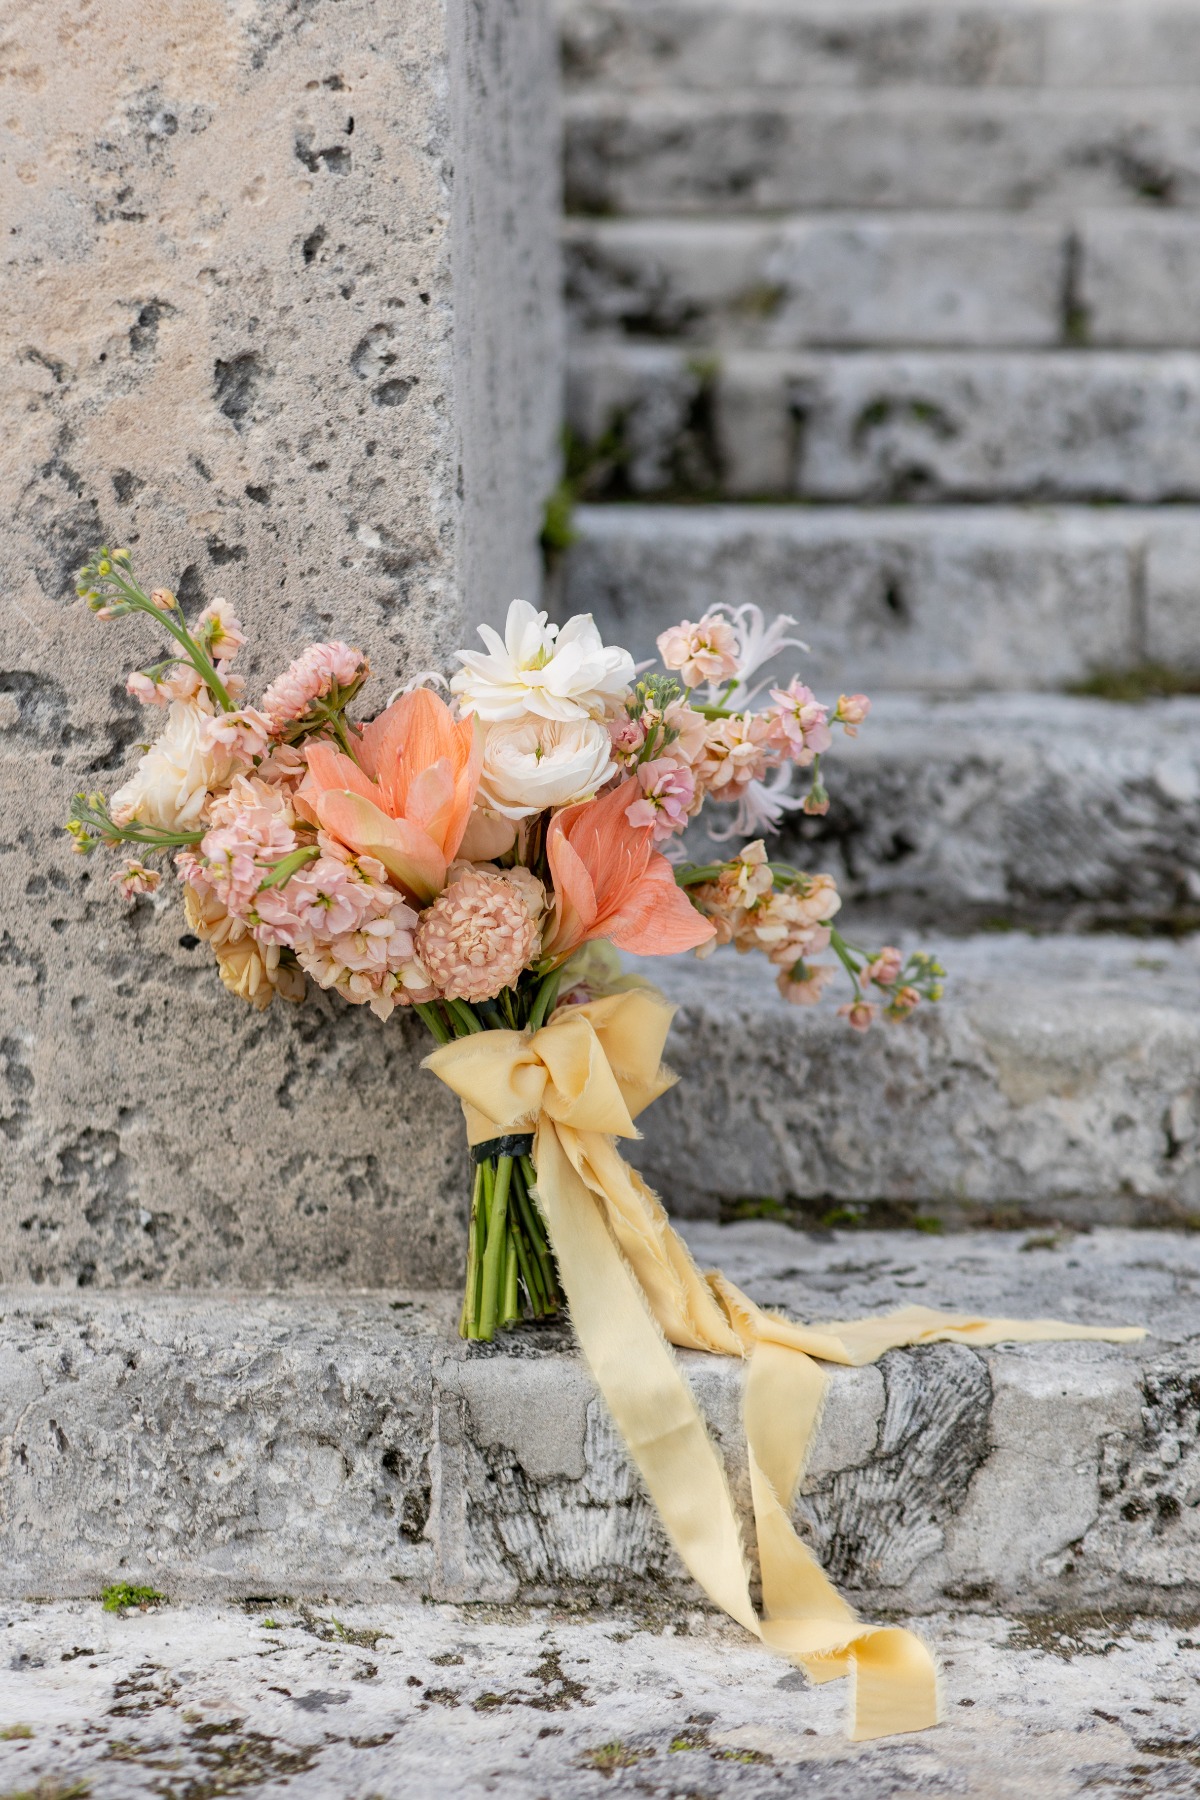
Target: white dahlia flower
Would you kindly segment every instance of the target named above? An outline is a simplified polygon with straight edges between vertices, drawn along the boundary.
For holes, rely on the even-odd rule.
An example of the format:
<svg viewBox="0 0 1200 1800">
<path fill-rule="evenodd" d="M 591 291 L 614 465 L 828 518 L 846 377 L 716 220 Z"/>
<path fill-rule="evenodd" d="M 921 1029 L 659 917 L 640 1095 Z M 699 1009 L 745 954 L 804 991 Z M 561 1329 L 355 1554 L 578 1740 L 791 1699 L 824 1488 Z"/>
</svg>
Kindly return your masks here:
<svg viewBox="0 0 1200 1800">
<path fill-rule="evenodd" d="M 488 625 L 477 628 L 488 652 L 462 651 L 457 654 L 464 667 L 452 678 L 451 687 L 465 712 L 474 712 L 487 723 L 515 721 L 529 715 L 563 722 L 586 718 L 600 719 L 614 712 L 634 677 L 634 661 L 625 649 L 605 647 L 590 614 L 576 615 L 560 628 L 548 622 L 548 615 L 517 599 L 510 604 L 503 638 Z"/>
</svg>

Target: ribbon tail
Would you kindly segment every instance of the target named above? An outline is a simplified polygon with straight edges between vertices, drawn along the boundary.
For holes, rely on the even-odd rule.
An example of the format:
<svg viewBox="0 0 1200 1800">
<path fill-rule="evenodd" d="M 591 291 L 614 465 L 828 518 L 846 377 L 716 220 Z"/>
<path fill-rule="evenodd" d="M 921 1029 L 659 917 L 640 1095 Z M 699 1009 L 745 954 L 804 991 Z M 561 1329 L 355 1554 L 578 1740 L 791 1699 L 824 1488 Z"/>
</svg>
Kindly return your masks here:
<svg viewBox="0 0 1200 1800">
<path fill-rule="evenodd" d="M 618 1251 L 596 1201 L 566 1155 L 553 1122 L 542 1117 L 536 1146 L 537 1196 L 547 1220 L 572 1323 L 585 1358 L 668 1533 L 686 1567 L 711 1599 L 745 1628 L 758 1634 L 758 1622 L 751 1600 L 742 1536 L 724 1467 L 690 1389 L 631 1269 Z"/>
</svg>

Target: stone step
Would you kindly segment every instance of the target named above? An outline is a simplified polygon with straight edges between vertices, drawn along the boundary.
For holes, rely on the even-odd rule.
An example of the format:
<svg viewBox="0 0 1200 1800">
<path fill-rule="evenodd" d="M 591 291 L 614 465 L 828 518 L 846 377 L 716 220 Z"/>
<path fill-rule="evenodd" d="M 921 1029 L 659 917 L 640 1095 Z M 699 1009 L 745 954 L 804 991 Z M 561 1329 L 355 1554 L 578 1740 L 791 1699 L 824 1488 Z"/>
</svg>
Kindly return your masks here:
<svg viewBox="0 0 1200 1800">
<path fill-rule="evenodd" d="M 571 360 L 569 418 L 582 443 L 621 447 L 608 455 L 608 490 L 646 496 L 796 499 L 831 502 L 1064 500 L 1147 502 L 1200 500 L 1200 355 L 1194 352 L 1016 352 L 946 351 L 822 354 L 738 349 L 704 361 L 683 349 L 582 343 Z"/>
<path fill-rule="evenodd" d="M 1074 0 L 978 0 L 951 6 L 923 0 L 749 0 L 569 0 L 560 6 L 564 77 L 568 86 L 638 91 L 647 86 L 718 92 L 741 86 L 763 89 L 868 88 L 921 85 L 973 88 L 1047 88 L 1172 87 L 1200 85 L 1200 19 L 1194 6 L 1177 0 L 1127 0 L 1127 4 L 1076 4 Z"/>
<path fill-rule="evenodd" d="M 813 686 L 837 691 L 1059 689 L 1101 671 L 1150 661 L 1200 668 L 1200 611 L 1194 602 L 1200 555 L 1200 512 L 1193 508 L 680 506 L 583 506 L 575 513 L 576 540 L 565 558 L 556 605 L 560 615 L 590 610 L 605 633 L 643 658 L 654 653 L 655 636 L 682 617 L 695 619 L 716 602 L 749 602 L 794 615 L 812 652 L 806 664 Z"/>
<path fill-rule="evenodd" d="M 5 1600 L 84 1597 L 115 1581 L 149 1585 L 176 1601 L 259 1596 L 263 1614 L 333 1594 L 341 1603 L 440 1600 L 607 1605 L 624 1595 L 660 1609 L 695 1606 L 699 1598 L 666 1542 L 565 1328 L 514 1334 L 489 1350 L 469 1350 L 451 1335 L 454 1296 L 387 1293 L 354 1297 L 21 1293 L 6 1291 L 0 1316 L 0 1434 L 5 1474 L 0 1511 L 0 1592 Z M 997 1233 L 937 1238 L 899 1230 L 798 1234 L 779 1224 L 688 1228 L 702 1263 L 718 1263 L 760 1301 L 808 1319 L 851 1317 L 919 1302 L 1001 1315 L 1148 1324 L 1154 1335 L 1141 1345 L 934 1346 L 889 1354 L 877 1367 L 835 1370 L 796 1514 L 840 1585 L 874 1611 L 909 1612 L 952 1601 L 1027 1609 L 1137 1605 L 1164 1612 L 1191 1607 L 1200 1564 L 1193 1523 L 1200 1369 L 1194 1342 L 1200 1239 L 1171 1232 Z M 749 1521 L 739 1410 L 742 1370 L 734 1361 L 688 1352 L 681 1360 L 724 1451 L 738 1505 Z"/>
<path fill-rule="evenodd" d="M 768 964 L 722 951 L 707 961 L 646 962 L 641 969 L 681 1007 L 667 1052 L 682 1081 L 656 1107 L 634 1157 L 676 1211 L 712 1216 L 766 1196 L 794 1207 L 812 1223 L 849 1216 L 887 1221 L 919 1216 L 953 1225 L 1039 1219 L 1077 1224 L 1148 1224 L 1200 1220 L 1200 943 L 1110 935 L 1036 937 L 1010 929 L 957 940 L 942 933 L 900 934 L 847 906 L 838 922 L 851 942 L 931 947 L 949 971 L 944 1000 L 901 1027 L 854 1035 L 830 1008 L 790 1008 L 777 996 Z M 827 859 L 810 852 L 805 866 L 821 869 Z"/>
<path fill-rule="evenodd" d="M 567 299 L 577 330 L 683 342 L 712 349 L 979 347 L 988 348 L 1200 346 L 1200 309 L 1192 302 L 1200 280 L 1200 221 L 1188 214 L 1118 208 L 1081 211 L 1069 217 L 995 213 L 935 214 L 817 213 L 770 221 L 748 218 L 567 219 L 564 228 Z"/>
<path fill-rule="evenodd" d="M 874 695 L 869 725 L 826 760 L 833 807 L 828 817 L 789 822 L 778 840 L 784 857 L 834 872 L 856 922 L 866 906 L 884 919 L 940 931 L 1011 927 L 1066 930 L 1179 930 L 1200 925 L 1200 851 L 1194 827 L 1200 793 L 1200 699 L 1182 698 L 1135 705 L 1097 699 L 1024 695 L 975 696 L 967 700 L 929 700 L 921 695 Z"/>
<path fill-rule="evenodd" d="M 847 1741 L 845 1683 L 813 1687 L 731 1622 L 652 1597 L 645 1604 L 587 1610 L 417 1605 L 384 1598 L 360 1607 L 335 1595 L 330 1605 L 173 1605 L 113 1617 L 95 1601 L 9 1606 L 0 1621 L 10 1659 L 0 1676 L 0 1784 L 41 1800 L 87 1793 L 97 1800 L 160 1800 L 164 1792 L 194 1797 L 251 1791 L 300 1800 L 366 1795 L 444 1800 L 495 1793 L 507 1800 L 609 1800 L 613 1792 L 747 1800 L 800 1792 L 824 1800 L 950 1792 L 994 1800 L 1107 1800 L 1193 1794 L 1200 1662 L 1188 1625 L 1140 1617 L 1056 1617 L 938 1612 L 914 1622 L 941 1670 L 943 1719 L 937 1732 L 861 1745 Z"/>
<path fill-rule="evenodd" d="M 568 211 L 598 214 L 721 213 L 816 208 L 1053 208 L 1139 204 L 1195 209 L 1200 200 L 1200 123 L 1192 97 L 1168 89 L 1068 93 L 917 91 L 766 93 L 726 88 L 718 96 L 657 90 L 617 96 L 598 91 L 568 96 L 565 103 L 565 188 Z"/>
</svg>

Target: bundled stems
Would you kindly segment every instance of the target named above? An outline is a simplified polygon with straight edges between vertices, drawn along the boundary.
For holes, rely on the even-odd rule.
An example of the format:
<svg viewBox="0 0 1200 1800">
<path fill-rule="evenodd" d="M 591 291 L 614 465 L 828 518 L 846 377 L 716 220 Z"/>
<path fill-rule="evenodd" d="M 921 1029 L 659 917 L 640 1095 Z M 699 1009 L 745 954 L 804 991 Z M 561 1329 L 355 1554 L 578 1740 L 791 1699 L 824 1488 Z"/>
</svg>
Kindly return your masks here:
<svg viewBox="0 0 1200 1800">
<path fill-rule="evenodd" d="M 561 1301 L 556 1268 L 533 1192 L 535 1180 L 531 1158 L 503 1155 L 484 1158 L 476 1167 L 469 1235 L 466 1284 L 459 1333 L 471 1341 L 491 1341 L 497 1331 L 527 1318 L 542 1319 L 557 1315 Z"/>
</svg>

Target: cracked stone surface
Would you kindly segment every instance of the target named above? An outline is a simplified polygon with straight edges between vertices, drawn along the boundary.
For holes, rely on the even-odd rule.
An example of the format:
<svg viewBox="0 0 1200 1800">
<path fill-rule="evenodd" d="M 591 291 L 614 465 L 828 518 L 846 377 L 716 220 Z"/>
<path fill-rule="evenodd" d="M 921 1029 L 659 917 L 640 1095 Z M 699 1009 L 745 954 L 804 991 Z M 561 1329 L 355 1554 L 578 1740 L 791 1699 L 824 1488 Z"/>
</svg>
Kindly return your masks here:
<svg viewBox="0 0 1200 1800">
<path fill-rule="evenodd" d="M 603 1604 L 697 1596 L 672 1552 L 565 1326 L 509 1333 L 494 1346 L 465 1346 L 454 1337 L 454 1294 L 247 1296 L 7 1294 L 0 1310 L 0 1593 L 11 1599 L 84 1596 L 115 1580 L 151 1583 L 184 1600 L 285 1592 L 302 1597 Z M 1146 1343 L 1003 1346 L 984 1352 L 947 1344 L 890 1353 L 875 1367 L 830 1370 L 827 1400 L 795 1509 L 798 1524 L 841 1585 L 868 1610 L 923 1611 L 951 1603 L 1072 1610 L 1117 1606 L 1182 1615 L 1200 1582 L 1200 1362 L 1197 1349 L 1200 1237 L 1168 1232 L 802 1232 L 764 1221 L 721 1228 L 698 1220 L 686 1229 L 702 1266 L 720 1266 L 762 1304 L 810 1321 L 885 1312 L 914 1302 L 1002 1317 L 1146 1324 Z M 680 1358 L 723 1456 L 754 1559 L 737 1362 L 688 1352 Z"/>
<path fill-rule="evenodd" d="M 1194 1794 L 1200 1757 L 1200 1649 L 1186 1629 L 1121 1617 L 1029 1620 L 932 1615 L 917 1622 L 942 1667 L 944 1722 L 932 1731 L 858 1747 L 844 1741 L 845 1683 L 814 1688 L 735 1627 L 683 1609 L 574 1615 L 542 1610 L 396 1606 L 299 1608 L 283 1599 L 238 1607 L 171 1607 L 107 1616 L 96 1602 L 0 1609 L 0 1787 L 6 1793 L 116 1800 L 143 1794 L 200 1800 L 234 1791 L 312 1800 L 498 1793 L 515 1800 L 626 1794 L 688 1800 L 756 1800 L 803 1794 L 815 1800 L 894 1800 L 952 1792 L 988 1800 L 1145 1800 Z"/>
<path fill-rule="evenodd" d="M 9 19 L 3 360 L 10 375 L 12 425 L 0 447 L 5 532 L 0 619 L 0 1135 L 0 1278 L 76 1284 L 448 1280 L 460 1254 L 458 1191 L 467 1167 L 453 1105 L 416 1071 L 417 1034 L 318 1003 L 304 1017 L 253 1016 L 229 1001 L 174 902 L 125 909 L 96 863 L 84 867 L 58 829 L 76 788 L 112 788 L 148 722 L 123 681 L 152 651 L 149 628 L 99 626 L 74 595 L 74 572 L 98 540 L 132 545 L 143 576 L 175 587 L 190 614 L 223 593 L 250 630 L 249 694 L 314 638 L 346 637 L 371 652 L 375 707 L 411 673 L 444 663 L 478 616 L 538 587 L 540 506 L 554 478 L 558 359 L 553 42 L 539 0 L 517 0 L 492 22 L 464 2 L 385 15 L 365 0 L 330 8 L 195 0 L 151 18 L 108 0 L 67 21 L 49 0 L 26 0 Z"/>
</svg>

